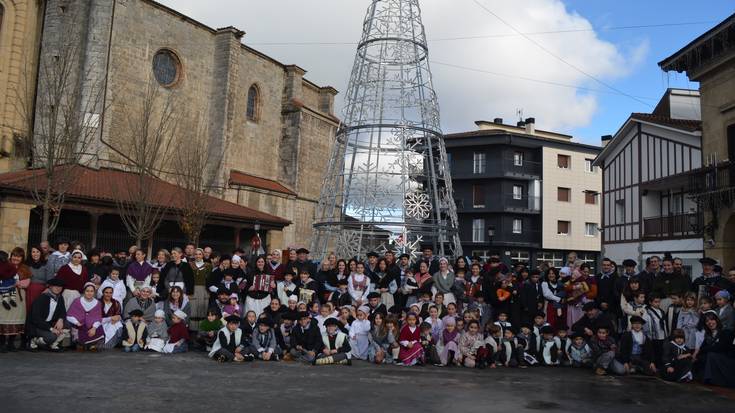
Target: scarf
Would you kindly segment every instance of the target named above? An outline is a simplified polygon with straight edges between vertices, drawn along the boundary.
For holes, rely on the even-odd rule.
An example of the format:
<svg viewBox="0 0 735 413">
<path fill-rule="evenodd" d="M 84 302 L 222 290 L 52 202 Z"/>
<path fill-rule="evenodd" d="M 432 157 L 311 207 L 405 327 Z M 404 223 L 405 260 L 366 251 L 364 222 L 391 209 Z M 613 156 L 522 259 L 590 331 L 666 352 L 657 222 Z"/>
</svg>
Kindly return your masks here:
<svg viewBox="0 0 735 413">
<path fill-rule="evenodd" d="M 82 271 L 82 267 L 83 268 L 81 264 L 75 266 L 75 265 L 70 262 L 68 265 L 75 274 L 80 275 L 81 275 Z"/>
</svg>

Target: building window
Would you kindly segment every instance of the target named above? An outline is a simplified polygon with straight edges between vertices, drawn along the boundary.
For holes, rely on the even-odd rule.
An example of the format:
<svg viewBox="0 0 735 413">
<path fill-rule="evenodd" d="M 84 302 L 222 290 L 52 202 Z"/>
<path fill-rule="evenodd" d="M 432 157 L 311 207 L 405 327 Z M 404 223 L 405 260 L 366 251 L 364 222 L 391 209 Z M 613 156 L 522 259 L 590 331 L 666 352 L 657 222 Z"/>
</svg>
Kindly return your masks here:
<svg viewBox="0 0 735 413">
<path fill-rule="evenodd" d="M 585 236 L 592 237 L 596 237 L 598 232 L 597 225 L 596 223 L 585 223 Z"/>
<path fill-rule="evenodd" d="M 253 122 L 257 122 L 258 118 L 260 100 L 259 91 L 256 85 L 252 85 L 248 90 L 247 103 L 247 110 L 246 114 L 247 120 Z"/>
<path fill-rule="evenodd" d="M 566 236 L 570 234 L 571 221 L 558 221 L 557 228 L 557 234 L 559 235 Z"/>
<path fill-rule="evenodd" d="M 473 174 L 484 174 L 486 171 L 486 153 L 481 153 L 475 152 L 473 159 Z"/>
<path fill-rule="evenodd" d="M 592 159 L 585 159 L 585 171 L 591 173 L 592 173 L 596 172 L 596 168 L 597 167 L 593 166 L 594 160 Z"/>
<path fill-rule="evenodd" d="M 598 193 L 594 191 L 585 191 L 585 203 L 591 205 L 596 205 L 598 202 Z"/>
<path fill-rule="evenodd" d="M 561 155 L 561 154 L 557 156 L 558 162 L 558 167 L 562 169 L 570 169 L 571 165 L 571 157 L 568 155 Z"/>
<path fill-rule="evenodd" d="M 523 152 L 515 152 L 514 155 L 514 165 L 517 166 L 523 166 L 524 156 Z"/>
<path fill-rule="evenodd" d="M 545 262 L 549 263 L 552 267 L 556 268 L 560 268 L 563 266 L 564 258 L 563 254 L 560 252 L 541 252 L 537 257 L 537 262 Z"/>
<path fill-rule="evenodd" d="M 476 208 L 481 208 L 485 207 L 485 196 L 483 188 L 481 185 L 473 185 L 473 207 Z"/>
<path fill-rule="evenodd" d="M 473 219 L 472 234 L 472 242 L 478 243 L 485 242 L 485 219 Z"/>
<path fill-rule="evenodd" d="M 509 258 L 514 265 L 521 263 L 526 264 L 529 262 L 530 258 L 530 253 L 527 251 L 511 251 L 510 256 Z"/>
<path fill-rule="evenodd" d="M 155 79 L 161 86 L 169 88 L 175 86 L 179 81 L 181 74 L 181 62 L 177 55 L 172 51 L 168 49 L 160 49 L 154 56 L 152 65 Z"/>
<path fill-rule="evenodd" d="M 558 201 L 563 202 L 570 202 L 571 200 L 571 189 L 569 188 L 558 187 L 557 194 L 558 192 Z"/>
<path fill-rule="evenodd" d="M 519 185 L 514 185 L 513 188 L 513 199 L 516 200 L 522 200 L 523 198 L 523 186 Z"/>
<path fill-rule="evenodd" d="M 522 219 L 514 219 L 513 222 L 513 233 L 516 234 L 522 234 Z"/>
</svg>

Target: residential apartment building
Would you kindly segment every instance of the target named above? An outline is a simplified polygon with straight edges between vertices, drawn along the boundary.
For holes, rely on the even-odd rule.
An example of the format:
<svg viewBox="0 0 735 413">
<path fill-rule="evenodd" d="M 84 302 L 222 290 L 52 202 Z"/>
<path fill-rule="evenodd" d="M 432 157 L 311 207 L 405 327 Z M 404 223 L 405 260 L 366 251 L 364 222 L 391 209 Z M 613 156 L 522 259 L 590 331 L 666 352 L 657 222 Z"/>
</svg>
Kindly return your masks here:
<svg viewBox="0 0 735 413">
<path fill-rule="evenodd" d="M 701 129 L 699 91 L 669 89 L 651 114 L 633 113 L 614 136 L 603 137 L 605 147 L 594 162 L 603 172 L 602 227 L 603 255 L 619 263 L 630 257 L 639 263 L 639 269 L 643 269 L 645 259 L 653 255 L 662 256 L 667 253 L 682 259 L 689 274 L 700 274 L 703 247 L 702 236 L 702 213 L 691 197 L 689 185 L 691 171 L 702 166 Z"/>
<path fill-rule="evenodd" d="M 703 168 L 693 172 L 690 183 L 692 197 L 699 204 L 704 206 L 704 245 L 705 255 L 717 259 L 726 271 L 735 265 L 735 181 L 735 13 L 722 22 L 690 43 L 680 50 L 658 64 L 666 72 L 685 72 L 689 79 L 700 83 L 701 103 Z"/>
<path fill-rule="evenodd" d="M 445 141 L 449 157 L 463 249 L 466 254 L 488 257 L 495 254 L 500 255 L 508 263 L 526 262 L 534 265 L 547 260 L 557 267 L 563 265 L 568 252 L 575 251 L 581 260 L 595 264 L 599 258 L 600 237 L 597 229 L 600 221 L 601 172 L 592 165 L 601 148 L 572 142 L 572 136 L 535 129 L 535 119 L 529 118 L 515 126 L 504 124 L 502 119 L 475 122 L 479 130 L 447 135 Z"/>
</svg>

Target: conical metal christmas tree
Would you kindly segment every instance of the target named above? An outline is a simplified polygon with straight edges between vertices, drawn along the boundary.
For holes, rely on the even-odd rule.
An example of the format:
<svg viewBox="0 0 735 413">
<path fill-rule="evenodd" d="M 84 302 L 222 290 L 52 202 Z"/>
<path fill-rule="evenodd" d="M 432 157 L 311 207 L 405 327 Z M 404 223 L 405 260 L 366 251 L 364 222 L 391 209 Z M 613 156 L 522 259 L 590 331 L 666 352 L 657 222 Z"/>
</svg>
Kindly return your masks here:
<svg viewBox="0 0 735 413">
<path fill-rule="evenodd" d="M 429 66 L 427 42 L 418 0 L 374 0 L 368 9 L 347 93 L 342 126 L 337 134 L 336 141 L 326 172 L 315 220 L 312 248 L 315 257 L 322 258 L 331 250 L 341 257 L 363 256 L 371 250 L 379 251 L 391 247 L 395 250 L 418 256 L 421 245 L 432 245 L 438 254 L 452 256 L 462 254 L 457 229 L 457 216 L 446 152 L 440 125 L 439 109 Z"/>
</svg>

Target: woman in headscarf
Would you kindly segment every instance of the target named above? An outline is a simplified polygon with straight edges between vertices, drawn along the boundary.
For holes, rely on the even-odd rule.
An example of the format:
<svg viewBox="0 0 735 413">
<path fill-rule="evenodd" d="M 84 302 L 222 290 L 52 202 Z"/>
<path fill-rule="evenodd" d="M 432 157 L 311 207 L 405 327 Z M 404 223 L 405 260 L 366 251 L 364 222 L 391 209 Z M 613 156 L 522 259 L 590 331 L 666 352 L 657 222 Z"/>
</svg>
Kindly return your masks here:
<svg viewBox="0 0 735 413">
<path fill-rule="evenodd" d="M 25 325 L 27 312 L 26 303 L 26 291 L 29 285 L 32 275 L 30 269 L 23 263 L 25 259 L 25 251 L 21 248 L 16 248 L 11 251 L 9 262 L 3 263 L 4 270 L 2 271 L 12 275 L 10 287 L 7 293 L 11 297 L 13 305 L 8 305 L 8 307 L 0 308 L 0 349 L 2 349 L 4 343 L 6 351 L 16 351 L 15 342 L 16 337 L 23 335 L 25 340 Z"/>
<path fill-rule="evenodd" d="M 72 337 L 76 337 L 77 347 L 77 351 L 96 351 L 98 345 L 103 344 L 105 337 L 102 327 L 102 307 L 99 301 L 95 298 L 96 292 L 96 286 L 92 282 L 87 282 L 83 287 L 83 295 L 73 301 L 66 313 L 66 320 L 72 327 Z"/>
<path fill-rule="evenodd" d="M 194 279 L 194 294 L 190 297 L 191 303 L 191 311 L 189 321 L 189 326 L 193 331 L 198 331 L 198 326 L 200 321 L 206 318 L 209 305 L 209 296 L 206 284 L 209 277 L 212 271 L 212 265 L 204 261 L 204 250 L 200 248 L 196 248 L 194 255 L 194 259 L 190 264 Z"/>
<path fill-rule="evenodd" d="M 191 304 L 188 297 L 184 294 L 182 289 L 177 286 L 171 287 L 171 289 L 166 300 L 165 299 L 163 309 L 165 313 L 167 323 L 170 327 L 172 324 L 172 317 L 177 310 L 183 311 L 187 316 L 185 322 L 187 321 L 192 311 Z"/>
<path fill-rule="evenodd" d="M 128 300 L 124 308 L 123 315 L 124 319 L 129 319 L 132 311 L 137 309 L 143 311 L 143 319 L 148 323 L 152 322 L 156 311 L 156 306 L 153 298 L 151 297 L 152 293 L 152 287 L 147 286 L 140 289 L 140 293 L 138 297 L 134 297 Z"/>
<path fill-rule="evenodd" d="M 31 252 L 26 264 L 30 269 L 32 275 L 31 278 L 31 282 L 27 289 L 26 304 L 27 312 L 30 313 L 30 309 L 33 302 L 37 298 L 47 289 L 46 285 L 47 281 L 54 277 L 50 267 L 44 255 L 40 246 L 36 245 L 36 246 L 31 247 Z"/>
<path fill-rule="evenodd" d="M 102 327 L 105 338 L 103 342 L 97 348 L 104 349 L 111 349 L 117 346 L 121 342 L 123 324 L 122 323 L 122 310 L 121 305 L 113 296 L 114 288 L 109 286 L 103 288 L 101 301 L 102 319 Z"/>
<path fill-rule="evenodd" d="M 455 279 L 455 275 L 449 267 L 449 261 L 443 257 L 439 259 L 439 270 L 433 275 L 434 287 L 436 291 L 444 294 L 444 304 L 456 303 L 456 299 L 452 291 L 452 287 L 454 286 Z"/>
<path fill-rule="evenodd" d="M 63 280 L 65 287 L 63 292 L 63 296 L 66 308 L 69 309 L 73 301 L 79 298 L 86 282 L 89 280 L 86 267 L 82 264 L 83 254 L 81 250 L 74 250 L 71 254 L 71 259 L 69 263 L 61 267 L 56 274 L 56 278 Z"/>
<path fill-rule="evenodd" d="M 134 258 L 127 268 L 125 280 L 127 287 L 131 295 L 137 297 L 141 288 L 151 284 L 151 279 L 154 269 L 146 260 L 146 253 L 141 249 L 137 249 L 134 254 Z"/>
</svg>

